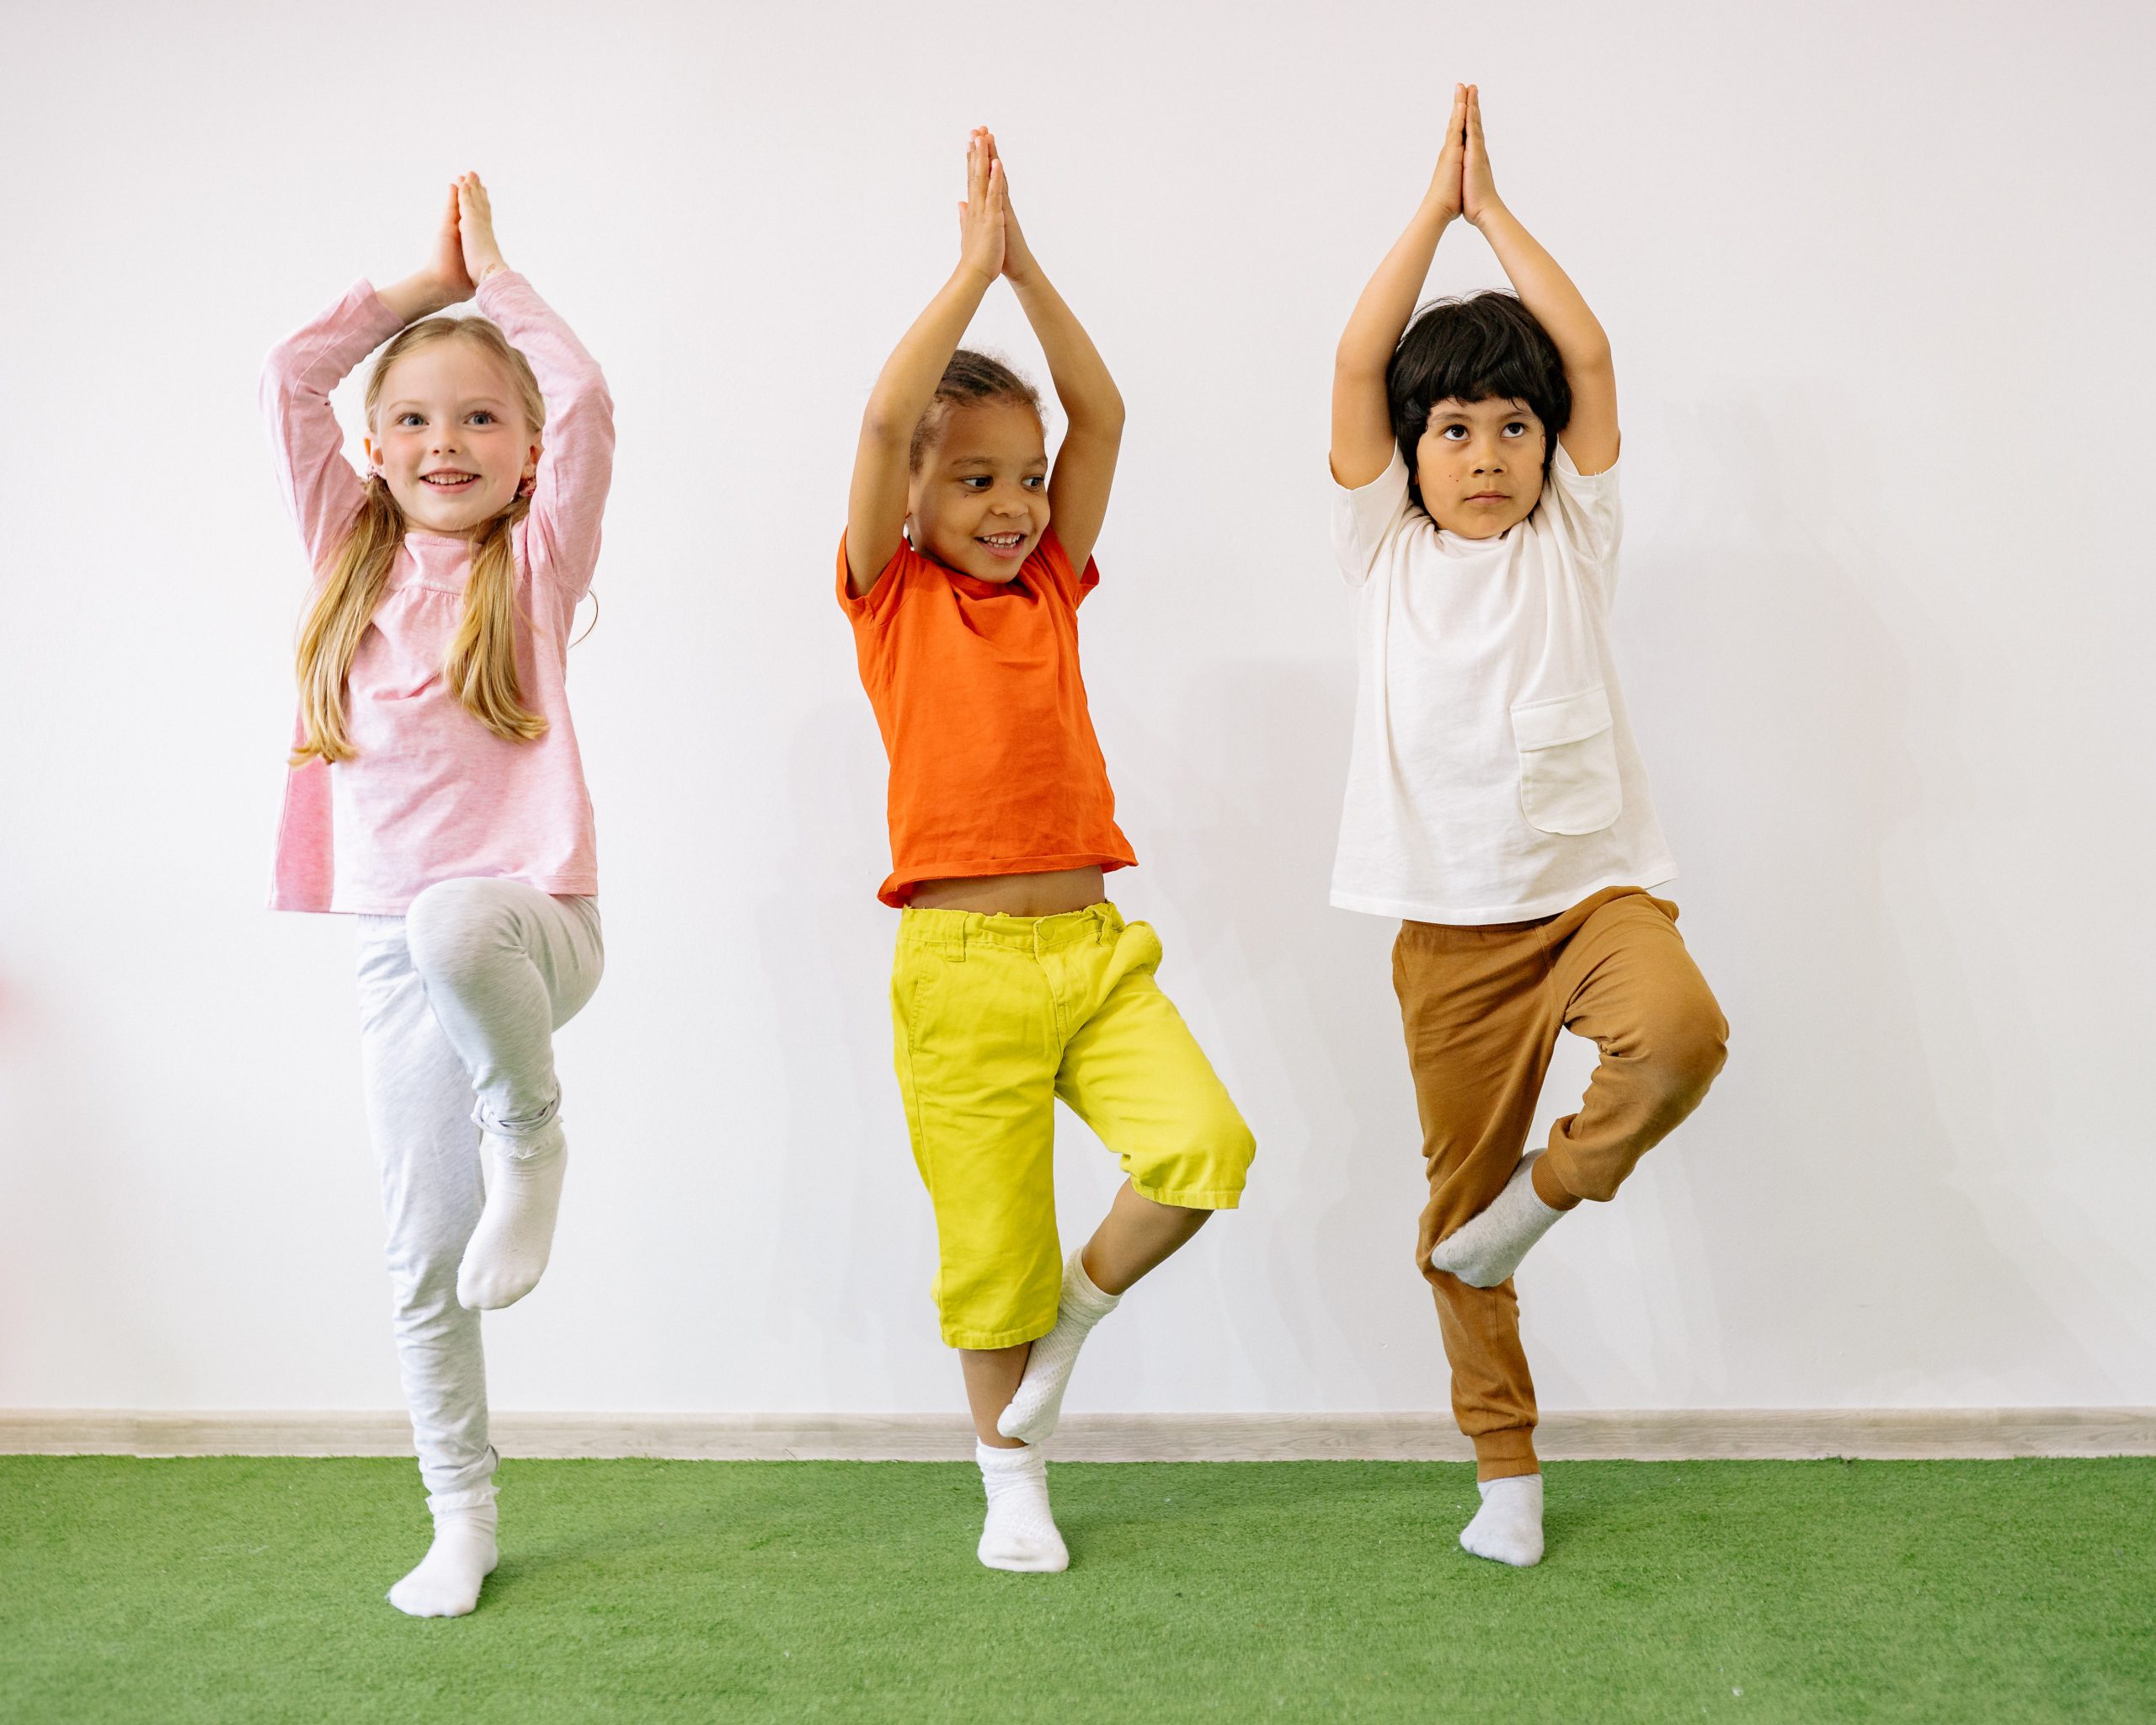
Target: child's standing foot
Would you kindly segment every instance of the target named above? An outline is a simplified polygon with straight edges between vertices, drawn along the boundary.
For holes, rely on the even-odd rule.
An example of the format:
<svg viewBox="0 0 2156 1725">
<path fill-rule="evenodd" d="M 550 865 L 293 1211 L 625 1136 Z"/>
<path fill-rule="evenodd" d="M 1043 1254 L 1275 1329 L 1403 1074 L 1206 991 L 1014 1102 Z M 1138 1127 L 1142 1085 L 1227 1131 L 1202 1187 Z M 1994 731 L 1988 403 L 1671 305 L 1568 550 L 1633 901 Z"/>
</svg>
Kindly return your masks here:
<svg viewBox="0 0 2156 1725">
<path fill-rule="evenodd" d="M 1483 1504 L 1459 1537 L 1461 1546 L 1471 1554 L 1515 1567 L 1529 1567 L 1539 1563 L 1544 1553 L 1542 1477 L 1539 1472 L 1481 1482 L 1478 1487 Z"/>
<path fill-rule="evenodd" d="M 1534 1170 L 1542 1152 L 1537 1151 L 1524 1157 L 1503 1188 L 1488 1206 L 1444 1240 L 1431 1252 L 1430 1265 L 1477 1288 L 1494 1288 L 1510 1278 L 1528 1252 L 1571 1206 L 1554 1207 L 1540 1194 Z"/>
<path fill-rule="evenodd" d="M 1056 1322 L 1050 1332 L 1033 1343 L 1020 1386 L 996 1422 L 1000 1434 L 1031 1445 L 1052 1435 L 1059 1422 L 1060 1407 L 1079 1350 L 1094 1325 L 1118 1306 L 1120 1296 L 1102 1292 L 1086 1273 L 1081 1252 L 1074 1252 L 1065 1265 Z"/>
<path fill-rule="evenodd" d="M 474 1610 L 484 1578 L 498 1566 L 497 1509 L 490 1503 L 483 1508 L 443 1511 L 435 1517 L 435 1540 L 422 1562 L 390 1589 L 386 1597 L 396 1608 L 409 1616 L 429 1617 L 463 1616 Z"/>
<path fill-rule="evenodd" d="M 985 1567 L 1020 1573 L 1055 1573 L 1068 1568 L 1069 1551 L 1053 1518 L 1048 1494 L 1043 1455 L 1030 1446 L 1001 1450 L 977 1441 L 976 1458 L 982 1474 L 987 1500 L 987 1513 L 977 1554 Z"/>
</svg>

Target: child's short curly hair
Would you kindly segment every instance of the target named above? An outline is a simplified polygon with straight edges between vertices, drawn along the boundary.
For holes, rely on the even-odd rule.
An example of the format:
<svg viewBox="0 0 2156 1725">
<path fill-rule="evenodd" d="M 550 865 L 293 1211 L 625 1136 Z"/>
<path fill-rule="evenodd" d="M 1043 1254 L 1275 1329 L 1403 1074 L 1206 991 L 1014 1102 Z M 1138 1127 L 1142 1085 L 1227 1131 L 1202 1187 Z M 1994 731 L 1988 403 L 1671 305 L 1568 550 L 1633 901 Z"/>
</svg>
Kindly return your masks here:
<svg viewBox="0 0 2156 1725">
<path fill-rule="evenodd" d="M 945 420 L 953 408 L 990 402 L 1027 406 L 1039 418 L 1043 406 L 1038 390 L 1001 360 L 986 353 L 960 348 L 955 350 L 937 384 L 933 398 L 915 428 L 909 448 L 909 473 L 918 472 L 930 448 L 940 438 Z"/>
<path fill-rule="evenodd" d="M 1569 421 L 1572 398 L 1561 355 L 1546 332 L 1514 294 L 1492 291 L 1433 302 L 1420 308 L 1397 344 L 1385 379 L 1393 430 L 1409 473 L 1411 495 L 1418 507 L 1423 506 L 1417 475 L 1417 450 L 1434 404 L 1451 398 L 1465 403 L 1489 399 L 1523 401 L 1540 418 L 1546 432 L 1542 476 L 1546 480 L 1559 435 Z"/>
</svg>

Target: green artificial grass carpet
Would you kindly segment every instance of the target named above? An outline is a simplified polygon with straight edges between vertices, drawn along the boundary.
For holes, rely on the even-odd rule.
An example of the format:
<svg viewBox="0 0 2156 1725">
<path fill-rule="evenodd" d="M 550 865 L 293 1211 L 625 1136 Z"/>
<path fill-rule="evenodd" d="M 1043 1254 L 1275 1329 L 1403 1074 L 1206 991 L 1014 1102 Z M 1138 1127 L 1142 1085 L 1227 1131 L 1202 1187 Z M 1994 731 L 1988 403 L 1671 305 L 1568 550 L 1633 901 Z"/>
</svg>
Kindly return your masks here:
<svg viewBox="0 0 2156 1725">
<path fill-rule="evenodd" d="M 1550 1465 L 1546 1562 L 1521 1572 L 1468 1557 L 1454 1542 L 1476 1496 L 1466 1465 L 1363 1463 L 1053 1465 L 1050 1481 L 1074 1564 L 1064 1576 L 1004 1576 L 978 1567 L 979 1479 L 971 1465 L 513 1461 L 502 1469 L 504 1559 L 472 1617 L 409 1621 L 381 1594 L 423 1552 L 428 1525 L 409 1461 L 0 1457 L 0 1717 L 8 1721 L 552 1722 L 609 1719 L 1147 1722 L 1158 1720 L 1647 1721 L 2137 1720 L 2156 1714 L 2156 1461 Z"/>
</svg>

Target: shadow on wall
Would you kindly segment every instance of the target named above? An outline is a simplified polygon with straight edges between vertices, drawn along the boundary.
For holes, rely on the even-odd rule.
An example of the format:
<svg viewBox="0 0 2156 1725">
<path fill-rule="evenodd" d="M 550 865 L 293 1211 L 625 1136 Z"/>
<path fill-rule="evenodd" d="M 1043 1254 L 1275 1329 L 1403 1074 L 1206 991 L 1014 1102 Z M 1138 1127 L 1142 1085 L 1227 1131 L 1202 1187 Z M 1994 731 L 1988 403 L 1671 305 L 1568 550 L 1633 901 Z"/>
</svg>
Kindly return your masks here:
<svg viewBox="0 0 2156 1725">
<path fill-rule="evenodd" d="M 842 857 L 792 846 L 783 862 L 789 888 L 757 907 L 762 975 L 775 985 L 770 1003 L 785 1065 L 778 1087 L 786 1101 L 780 1205 L 775 1225 L 783 1243 L 764 1283 L 764 1322 L 790 1346 L 831 1361 L 808 1376 L 823 1385 L 830 1407 L 893 1410 L 949 1406 L 957 1386 L 955 1367 L 941 1343 L 928 1292 L 934 1266 L 932 1216 L 914 1166 L 892 1062 L 892 1036 L 886 987 L 898 916 L 873 895 L 889 865 L 885 800 L 887 766 L 865 701 L 832 699 L 811 709 L 791 736 L 785 780 L 791 802 L 785 834 L 842 832 L 851 836 Z M 851 1362 L 833 1359 L 829 1326 L 834 1306 L 845 1314 Z M 859 1359 L 876 1362 L 865 1377 Z"/>
<path fill-rule="evenodd" d="M 1657 1383 L 1694 1375 L 1716 1400 L 1758 1406 L 1807 1391 L 1823 1404 L 1986 1403 L 2004 1370 L 2084 1388 L 2100 1371 L 2052 1304 L 2059 1290 L 1995 1237 L 1969 1187 L 1987 1164 L 2033 1162 L 2037 1146 L 1957 1143 L 1939 1100 L 1941 1085 L 1991 1090 L 1975 1023 L 2021 1013 L 2010 975 L 1986 969 L 1986 931 L 1950 915 L 1924 852 L 1979 776 L 1961 756 L 1951 731 L 1957 688 L 1919 686 L 1888 613 L 1907 609 L 1905 629 L 1924 627 L 1913 595 L 1953 592 L 1952 572 L 1923 566 L 1951 538 L 1888 515 L 1886 498 L 1821 488 L 1820 476 L 1885 470 L 1846 441 L 1860 417 L 1841 404 L 1746 398 L 1713 404 L 1674 444 L 1691 452 L 1683 496 L 1700 499 L 1688 518 L 1633 550 L 1619 592 L 1619 652 L 1681 869 L 1685 932 L 1732 1022 L 1732 1060 L 1715 1093 L 1677 1138 L 1694 1215 L 1668 1232 L 1705 1269 L 1690 1295 L 1713 1301 L 1720 1370 L 1701 1374 L 1668 1359 Z M 2002 1118 L 1989 1094 L 1983 1107 L 1953 1110 L 1957 1119 Z M 1639 676 L 1642 660 L 1674 668 L 1664 684 Z"/>
<path fill-rule="evenodd" d="M 1444 1406 L 1445 1375 L 1427 1290 L 1413 1266 L 1415 1223 L 1423 1195 L 1418 1132 L 1390 975 L 1392 921 L 1332 909 L 1328 895 L 1354 697 L 1355 665 L 1344 654 L 1321 660 L 1238 662 L 1154 686 L 1174 690 L 1170 724 L 1178 747 L 1156 756 L 1133 817 L 1150 836 L 1150 897 L 1171 905 L 1182 937 L 1170 962 L 1203 987 L 1219 1033 L 1214 1050 L 1260 1146 L 1231 1260 L 1225 1260 L 1235 1339 L 1267 1407 L 1335 1409 Z"/>
</svg>

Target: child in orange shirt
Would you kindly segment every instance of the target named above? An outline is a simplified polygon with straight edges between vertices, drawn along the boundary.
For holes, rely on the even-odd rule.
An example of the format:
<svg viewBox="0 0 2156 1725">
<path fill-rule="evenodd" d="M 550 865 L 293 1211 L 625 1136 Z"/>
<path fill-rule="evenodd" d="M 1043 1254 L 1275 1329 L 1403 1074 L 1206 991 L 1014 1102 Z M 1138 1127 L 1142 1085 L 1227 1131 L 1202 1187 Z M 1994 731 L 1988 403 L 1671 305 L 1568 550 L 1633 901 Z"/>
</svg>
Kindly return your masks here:
<svg viewBox="0 0 2156 1725">
<path fill-rule="evenodd" d="M 1214 1210 L 1235 1207 L 1255 1147 L 1247 1126 L 1155 977 L 1161 948 L 1147 924 L 1125 923 L 1103 895 L 1103 872 L 1136 862 L 1120 830 L 1080 674 L 1075 612 L 1099 579 L 1090 555 L 1107 510 L 1123 419 L 1121 398 L 1092 343 L 1035 261 L 1014 218 L 992 135 L 971 136 L 959 265 L 886 362 L 864 414 L 837 571 L 839 598 L 854 628 L 859 668 L 889 756 L 893 868 L 878 896 L 902 911 L 892 988 L 895 1057 L 914 1152 L 937 1215 L 940 1256 L 934 1290 L 944 1337 L 960 1354 L 989 1507 L 977 1555 L 989 1567 L 1061 1571 L 1069 1556 L 1050 1514 L 1040 1443 L 1054 1431 L 1071 1366 L 1086 1335 L 1129 1287 L 1185 1243 Z M 1128 1178 L 1093 1236 L 1059 1268 L 1052 1178 L 1054 1105 L 1059 1095 L 1118 1153 Z M 1000 362 L 958 347 L 974 311 L 999 275 L 1009 280 L 1045 354 L 1069 426 L 1051 469 L 1036 393 Z"/>
</svg>

